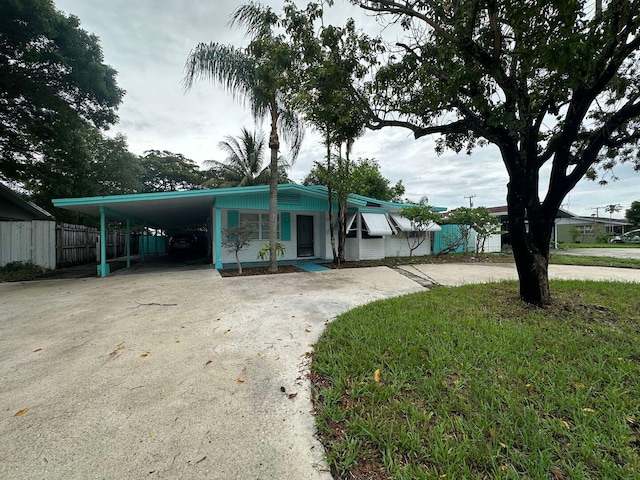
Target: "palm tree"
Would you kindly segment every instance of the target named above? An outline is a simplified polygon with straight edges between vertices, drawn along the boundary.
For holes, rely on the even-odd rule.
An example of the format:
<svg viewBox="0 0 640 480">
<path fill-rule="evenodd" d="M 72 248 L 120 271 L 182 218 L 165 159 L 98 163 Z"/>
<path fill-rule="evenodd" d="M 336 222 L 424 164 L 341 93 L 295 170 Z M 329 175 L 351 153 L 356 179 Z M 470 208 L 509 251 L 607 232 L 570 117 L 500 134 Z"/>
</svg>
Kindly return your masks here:
<svg viewBox="0 0 640 480">
<path fill-rule="evenodd" d="M 232 15 L 230 24 L 244 26 L 251 41 L 246 50 L 216 43 L 200 44 L 189 54 L 185 68 L 184 86 L 187 91 L 191 88 L 195 80 L 205 79 L 219 84 L 226 90 L 240 100 L 249 103 L 253 117 L 261 120 L 268 116 L 270 121 L 269 147 L 271 151 L 270 162 L 270 171 L 275 173 L 271 175 L 269 211 L 270 215 L 270 253 L 269 272 L 273 273 L 277 272 L 277 213 L 278 153 L 280 146 L 280 135 L 291 147 L 291 160 L 295 159 L 300 149 L 304 130 L 295 112 L 287 109 L 282 99 L 287 89 L 292 60 L 291 48 L 283 37 L 274 35 L 273 28 L 279 24 L 279 19 L 271 8 L 255 3 L 251 3 L 237 8 Z"/>
<path fill-rule="evenodd" d="M 227 187 L 266 185 L 270 183 L 271 174 L 270 165 L 264 165 L 265 156 L 264 149 L 267 140 L 262 132 L 251 132 L 244 127 L 239 137 L 228 136 L 217 145 L 228 155 L 224 162 L 209 160 L 203 163 L 214 173 L 214 178 L 207 181 L 203 186 L 210 186 L 214 183 L 220 186 Z M 288 180 L 287 171 L 290 166 L 286 159 L 280 157 L 278 165 L 278 178 L 280 184 Z"/>
</svg>

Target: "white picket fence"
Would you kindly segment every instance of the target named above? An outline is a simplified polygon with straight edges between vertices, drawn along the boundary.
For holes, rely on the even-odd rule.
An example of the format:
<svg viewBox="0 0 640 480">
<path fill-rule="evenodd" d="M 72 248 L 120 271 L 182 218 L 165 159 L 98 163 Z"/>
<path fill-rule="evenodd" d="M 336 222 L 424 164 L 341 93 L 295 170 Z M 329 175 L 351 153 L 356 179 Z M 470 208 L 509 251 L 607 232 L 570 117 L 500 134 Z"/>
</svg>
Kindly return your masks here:
<svg viewBox="0 0 640 480">
<path fill-rule="evenodd" d="M 34 221 L 0 221 L 0 266 L 16 261 L 31 262 L 42 267 L 52 269 L 56 268 L 56 223 L 52 221 L 32 220 Z"/>
</svg>

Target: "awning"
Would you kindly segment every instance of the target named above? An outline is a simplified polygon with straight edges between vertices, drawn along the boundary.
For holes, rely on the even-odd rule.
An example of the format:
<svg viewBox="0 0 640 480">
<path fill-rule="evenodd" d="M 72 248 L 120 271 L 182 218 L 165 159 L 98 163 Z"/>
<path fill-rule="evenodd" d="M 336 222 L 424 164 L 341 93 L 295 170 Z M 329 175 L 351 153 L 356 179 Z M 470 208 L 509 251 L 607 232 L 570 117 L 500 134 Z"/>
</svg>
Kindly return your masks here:
<svg viewBox="0 0 640 480">
<path fill-rule="evenodd" d="M 349 213 L 346 219 L 346 231 L 347 233 L 351 230 L 357 214 L 355 213 L 351 213 L 350 215 Z"/>
<path fill-rule="evenodd" d="M 390 215 L 394 222 L 395 222 L 399 229 L 405 232 L 417 231 L 418 229 L 412 228 L 410 220 L 404 217 L 397 213 L 391 213 Z M 427 227 L 424 231 L 430 232 L 441 231 L 441 227 L 434 222 L 430 222 Z"/>
<path fill-rule="evenodd" d="M 365 222 L 368 233 L 372 236 L 388 236 L 392 235 L 392 231 L 390 226 L 385 215 L 384 214 L 370 213 L 362 213 L 362 218 Z"/>
</svg>

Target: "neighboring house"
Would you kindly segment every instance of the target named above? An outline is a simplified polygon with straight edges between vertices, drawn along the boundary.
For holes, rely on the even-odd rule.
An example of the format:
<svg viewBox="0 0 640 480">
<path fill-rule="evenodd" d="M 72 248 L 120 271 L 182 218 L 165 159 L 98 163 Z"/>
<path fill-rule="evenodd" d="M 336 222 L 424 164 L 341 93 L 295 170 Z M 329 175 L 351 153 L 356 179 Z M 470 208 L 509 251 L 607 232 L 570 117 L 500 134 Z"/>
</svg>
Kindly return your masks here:
<svg viewBox="0 0 640 480">
<path fill-rule="evenodd" d="M 572 214 L 572 216 L 567 218 L 559 218 L 556 222 L 558 243 L 598 243 L 604 237 L 611 237 L 616 235 L 620 235 L 631 229 L 631 224 L 624 219 L 619 219 L 599 217 L 584 217 Z"/>
<path fill-rule="evenodd" d="M 0 182 L 0 221 L 20 221 L 43 220 L 54 220 L 52 215 L 33 203 L 25 200 L 20 195 Z"/>
<path fill-rule="evenodd" d="M 573 243 L 574 241 L 572 235 L 573 231 L 573 227 L 577 228 L 580 232 L 576 239 L 577 243 L 596 243 L 601 234 L 612 236 L 621 234 L 628 230 L 631 224 L 622 219 L 614 219 L 598 217 L 583 217 L 575 214 L 564 209 L 560 208 L 556 217 L 554 228 L 551 239 L 552 244 Z M 501 220 L 503 231 L 508 232 L 508 213 L 507 206 L 489 207 L 490 212 Z M 504 233 L 502 241 L 503 244 L 509 244 L 509 233 Z"/>
<path fill-rule="evenodd" d="M 234 256 L 222 247 L 222 230 L 244 223 L 253 226 L 254 238 L 250 246 L 239 253 L 242 262 L 255 262 L 263 243 L 268 242 L 269 226 L 269 185 L 258 186 L 114 196 L 64 199 L 57 199 L 52 202 L 57 207 L 101 216 L 102 231 L 108 217 L 126 221 L 128 229 L 132 223 L 166 232 L 199 225 L 206 225 L 211 239 L 212 262 L 217 269 L 235 262 Z M 330 240 L 327 189 L 321 186 L 304 186 L 293 184 L 280 184 L 278 188 L 278 237 L 285 249 L 285 256 L 280 260 L 333 259 Z M 351 194 L 348 201 L 347 220 L 348 232 L 345 248 L 346 258 L 350 260 L 378 259 L 390 256 L 402 256 L 410 254 L 405 235 L 415 235 L 399 215 L 404 205 Z M 419 255 L 431 253 L 432 233 L 441 229 L 434 223 L 426 234 L 426 240 L 414 254 Z M 99 275 L 107 275 L 110 267 L 103 261 L 98 268 Z M 337 204 L 333 205 L 336 240 L 337 243 Z M 446 210 L 436 207 L 436 211 Z"/>
<path fill-rule="evenodd" d="M 55 235 L 55 222 L 52 215 L 33 203 L 25 200 L 18 194 L 6 186 L 0 183 L 0 267 L 14 261 L 32 262 L 46 268 L 55 268 L 56 260 Z"/>
</svg>

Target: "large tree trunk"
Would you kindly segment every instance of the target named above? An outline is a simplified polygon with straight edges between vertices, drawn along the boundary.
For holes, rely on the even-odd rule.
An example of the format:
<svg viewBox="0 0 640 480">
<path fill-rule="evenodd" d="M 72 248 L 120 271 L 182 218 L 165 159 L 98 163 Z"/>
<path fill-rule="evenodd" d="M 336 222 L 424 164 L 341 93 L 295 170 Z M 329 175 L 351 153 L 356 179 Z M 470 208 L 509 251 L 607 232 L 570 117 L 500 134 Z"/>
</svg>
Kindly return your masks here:
<svg viewBox="0 0 640 480">
<path fill-rule="evenodd" d="M 268 273 L 277 273 L 278 269 L 277 262 L 277 199 L 278 177 L 278 162 L 279 140 L 277 129 L 278 111 L 274 103 L 271 109 L 271 130 L 269 140 L 269 147 L 271 152 L 270 165 L 269 213 L 269 234 L 270 252 Z"/>
<path fill-rule="evenodd" d="M 509 233 L 520 284 L 520 296 L 523 301 L 534 305 L 543 306 L 551 303 L 548 276 L 549 244 L 555 215 L 547 216 L 539 202 L 537 191 L 527 187 L 526 181 L 512 179 L 508 186 L 508 211 Z M 536 190 L 538 183 L 534 181 Z"/>
</svg>

